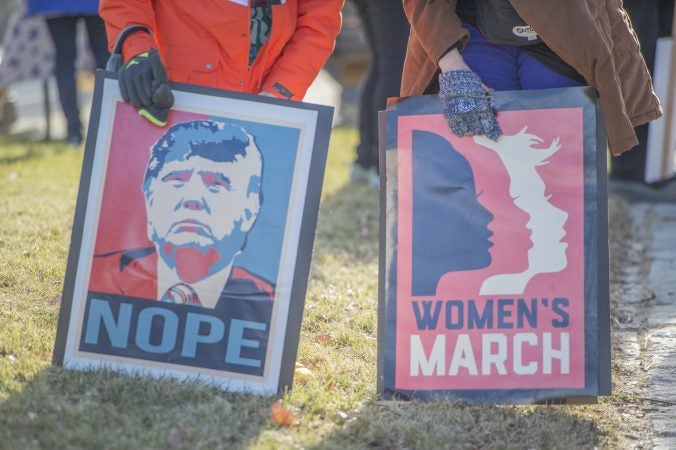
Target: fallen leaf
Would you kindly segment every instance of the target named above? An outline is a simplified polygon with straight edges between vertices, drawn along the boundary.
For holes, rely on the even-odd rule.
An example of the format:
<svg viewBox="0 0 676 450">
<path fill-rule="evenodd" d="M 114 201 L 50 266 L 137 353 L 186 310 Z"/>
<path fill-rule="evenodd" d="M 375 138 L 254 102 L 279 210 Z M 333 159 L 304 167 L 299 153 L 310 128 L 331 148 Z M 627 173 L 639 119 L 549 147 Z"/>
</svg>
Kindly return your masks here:
<svg viewBox="0 0 676 450">
<path fill-rule="evenodd" d="M 322 344 L 327 344 L 331 342 L 332 341 L 332 337 L 330 334 L 326 333 L 321 333 L 315 336 L 315 341 L 316 341 Z"/>
<path fill-rule="evenodd" d="M 283 405 L 282 401 L 280 400 L 272 405 L 271 410 L 271 417 L 273 422 L 276 426 L 283 427 L 287 427 L 291 426 L 295 418 L 293 411 L 289 408 Z"/>
</svg>

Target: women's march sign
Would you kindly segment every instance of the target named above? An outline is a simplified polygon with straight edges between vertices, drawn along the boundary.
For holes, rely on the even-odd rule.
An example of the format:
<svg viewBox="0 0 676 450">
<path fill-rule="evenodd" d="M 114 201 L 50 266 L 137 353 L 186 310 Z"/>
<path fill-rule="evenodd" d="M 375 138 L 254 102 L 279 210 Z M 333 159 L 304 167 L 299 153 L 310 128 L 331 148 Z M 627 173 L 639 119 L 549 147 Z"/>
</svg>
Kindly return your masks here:
<svg viewBox="0 0 676 450">
<path fill-rule="evenodd" d="M 387 397 L 430 399 L 449 396 L 475 402 L 512 403 L 559 401 L 609 394 L 610 386 L 607 229 L 605 175 L 605 140 L 592 91 L 582 88 L 494 93 L 502 135 L 496 142 L 485 137 L 456 137 L 448 128 L 436 96 L 412 97 L 392 104 L 381 117 L 385 130 L 382 148 L 386 186 L 381 195 L 382 226 L 379 355 L 379 391 Z"/>
</svg>

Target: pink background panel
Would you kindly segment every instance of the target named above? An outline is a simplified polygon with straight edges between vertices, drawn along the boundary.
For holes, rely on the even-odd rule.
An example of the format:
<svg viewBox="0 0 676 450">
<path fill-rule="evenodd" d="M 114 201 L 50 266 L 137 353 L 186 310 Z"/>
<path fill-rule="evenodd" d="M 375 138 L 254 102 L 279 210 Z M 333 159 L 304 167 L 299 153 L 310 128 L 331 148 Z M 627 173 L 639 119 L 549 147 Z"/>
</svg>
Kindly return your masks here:
<svg viewBox="0 0 676 450">
<path fill-rule="evenodd" d="M 442 115 L 401 116 L 398 123 L 398 219 L 396 367 L 395 384 L 397 389 L 495 389 L 518 388 L 576 388 L 584 386 L 584 210 L 582 110 L 576 108 L 500 112 L 498 118 L 504 135 L 514 135 L 527 126 L 527 132 L 540 137 L 544 142 L 536 147 L 544 149 L 558 136 L 561 149 L 536 169 L 546 187 L 545 194 L 552 205 L 568 214 L 564 227 L 566 234 L 562 241 L 568 244 L 566 255 L 568 264 L 561 272 L 535 275 L 528 284 L 523 294 L 481 296 L 478 291 L 483 281 L 492 275 L 521 272 L 527 268 L 531 231 L 525 227 L 530 217 L 515 205 L 509 193 L 509 177 L 502 162 L 495 152 L 475 143 L 472 137 L 457 137 L 450 132 Z M 492 232 L 491 265 L 485 269 L 445 273 L 438 282 L 436 298 L 411 296 L 412 204 L 411 140 L 414 129 L 433 132 L 449 141 L 468 161 L 472 167 L 480 203 L 495 216 L 489 227 Z M 558 362 L 554 362 L 552 375 L 542 374 L 541 347 L 524 346 L 523 362 L 537 361 L 539 370 L 533 375 L 515 375 L 507 363 L 507 375 L 470 375 L 463 369 L 455 376 L 410 376 L 410 335 L 420 335 L 428 353 L 436 336 L 443 333 L 446 337 L 446 363 L 448 367 L 458 333 L 469 334 L 481 374 L 481 334 L 486 333 L 503 333 L 509 342 L 517 332 L 531 332 L 537 334 L 542 344 L 542 333 L 553 332 L 553 348 L 559 348 L 559 333 L 568 332 L 570 337 L 570 372 L 566 375 L 558 374 Z M 418 331 L 411 304 L 412 300 L 474 299 L 480 309 L 488 298 L 543 298 L 564 297 L 569 299 L 569 327 L 554 328 L 551 321 L 560 317 L 549 308 L 538 305 L 538 325 L 535 330 L 527 326 L 522 329 L 458 330 L 448 332 L 443 325 L 443 315 L 437 330 Z M 509 352 L 507 361 L 511 361 L 511 346 Z"/>
</svg>

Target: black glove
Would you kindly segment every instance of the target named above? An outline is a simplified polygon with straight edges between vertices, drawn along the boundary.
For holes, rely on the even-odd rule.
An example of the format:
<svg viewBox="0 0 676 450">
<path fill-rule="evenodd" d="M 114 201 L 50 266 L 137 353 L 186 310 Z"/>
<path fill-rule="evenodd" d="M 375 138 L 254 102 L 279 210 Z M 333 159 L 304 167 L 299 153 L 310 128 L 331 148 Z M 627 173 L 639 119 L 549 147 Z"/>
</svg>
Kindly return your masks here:
<svg viewBox="0 0 676 450">
<path fill-rule="evenodd" d="M 459 136 L 484 135 L 493 140 L 497 140 L 501 133 L 500 129 L 495 117 L 496 112 L 492 99 L 484 89 L 478 76 L 470 70 L 457 70 L 439 74 L 440 91 L 439 96 L 442 103 L 443 113 L 453 133 Z"/>
<path fill-rule="evenodd" d="M 124 101 L 129 102 L 138 109 L 140 114 L 154 124 L 160 126 L 166 125 L 169 109 L 173 104 L 174 99 L 168 84 L 168 77 L 157 52 L 152 49 L 147 52 L 137 55 L 118 70 L 118 77 L 121 94 Z"/>
</svg>

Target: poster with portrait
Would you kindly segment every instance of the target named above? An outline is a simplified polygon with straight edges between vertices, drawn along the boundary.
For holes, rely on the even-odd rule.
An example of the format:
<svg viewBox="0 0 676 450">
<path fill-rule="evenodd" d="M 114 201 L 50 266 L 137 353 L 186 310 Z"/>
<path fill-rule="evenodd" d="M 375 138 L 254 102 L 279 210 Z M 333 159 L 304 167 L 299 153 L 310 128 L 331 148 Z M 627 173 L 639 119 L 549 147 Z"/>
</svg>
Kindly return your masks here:
<svg viewBox="0 0 676 450">
<path fill-rule="evenodd" d="M 605 134 L 592 88 L 571 88 L 493 93 L 502 135 L 496 142 L 484 137 L 457 137 L 448 128 L 437 96 L 410 97 L 392 102 L 380 116 L 381 132 L 381 218 L 378 387 L 384 398 L 413 398 L 426 400 L 453 398 L 469 402 L 518 403 L 590 401 L 610 393 L 610 352 Z"/>
<path fill-rule="evenodd" d="M 54 361 L 70 369 L 104 368 L 159 377 L 198 379 L 229 390 L 273 394 L 291 387 L 331 125 L 332 108 L 181 84 L 172 85 L 175 101 L 165 128 L 152 125 L 121 99 L 117 81 L 111 74 L 100 72 L 97 76 L 58 325 Z"/>
</svg>

